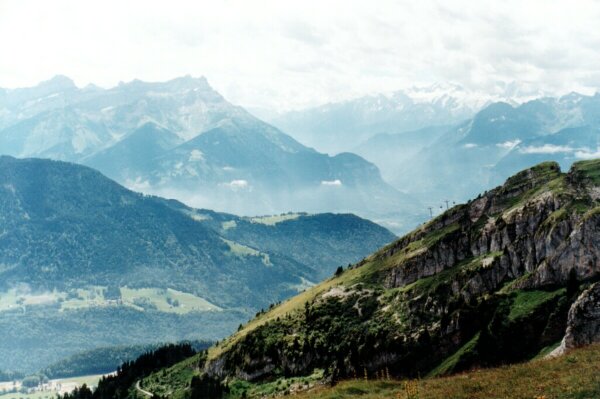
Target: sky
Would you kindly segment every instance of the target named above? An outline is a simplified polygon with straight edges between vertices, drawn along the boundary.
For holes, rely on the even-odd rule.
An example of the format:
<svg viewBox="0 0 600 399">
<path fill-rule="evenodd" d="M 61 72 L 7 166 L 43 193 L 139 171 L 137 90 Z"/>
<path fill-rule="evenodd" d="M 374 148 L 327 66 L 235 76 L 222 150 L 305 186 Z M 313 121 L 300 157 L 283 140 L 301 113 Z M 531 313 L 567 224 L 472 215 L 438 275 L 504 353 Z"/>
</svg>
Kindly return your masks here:
<svg viewBox="0 0 600 399">
<path fill-rule="evenodd" d="M 161 81 L 184 75 L 205 76 L 213 87 L 231 101 L 249 108 L 279 112 L 408 87 L 450 82 L 469 90 L 495 95 L 541 93 L 556 95 L 576 91 L 592 95 L 600 85 L 600 2 L 581 0 L 458 1 L 324 0 L 280 1 L 240 0 L 185 1 L 119 0 L 86 1 L 52 0 L 0 0 L 0 87 L 11 88 L 30 86 L 58 74 L 70 76 L 80 87 L 92 82 L 104 88 L 135 79 Z"/>
</svg>

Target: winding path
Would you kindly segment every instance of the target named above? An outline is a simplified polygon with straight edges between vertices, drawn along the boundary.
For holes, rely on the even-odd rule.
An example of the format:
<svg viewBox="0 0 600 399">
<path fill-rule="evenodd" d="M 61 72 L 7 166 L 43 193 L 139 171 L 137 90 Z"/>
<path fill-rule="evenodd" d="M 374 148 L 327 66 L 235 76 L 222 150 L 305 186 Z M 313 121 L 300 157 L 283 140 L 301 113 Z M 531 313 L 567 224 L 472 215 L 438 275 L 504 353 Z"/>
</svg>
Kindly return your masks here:
<svg viewBox="0 0 600 399">
<path fill-rule="evenodd" d="M 140 380 L 138 380 L 135 384 L 135 386 L 136 390 L 145 395 L 149 397 L 153 397 L 153 394 L 150 392 L 145 390 L 140 387 Z"/>
</svg>

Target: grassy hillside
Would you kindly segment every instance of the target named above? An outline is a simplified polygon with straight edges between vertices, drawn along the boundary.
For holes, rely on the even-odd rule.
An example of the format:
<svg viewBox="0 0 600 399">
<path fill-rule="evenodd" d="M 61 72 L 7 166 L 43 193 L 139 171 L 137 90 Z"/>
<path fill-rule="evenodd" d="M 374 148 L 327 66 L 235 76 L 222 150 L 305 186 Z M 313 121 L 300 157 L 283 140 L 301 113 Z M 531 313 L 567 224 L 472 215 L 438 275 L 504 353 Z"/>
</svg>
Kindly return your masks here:
<svg viewBox="0 0 600 399">
<path fill-rule="evenodd" d="M 395 237 L 392 233 L 377 224 L 350 214 L 299 214 L 249 218 L 189 207 L 179 202 L 132 192 L 90 168 L 68 163 L 39 159 L 18 159 L 0 156 L 0 337 L 0 369 L 31 372 L 77 352 L 100 346 L 142 344 L 190 339 L 218 339 L 229 334 L 258 310 L 297 293 L 332 273 L 340 265 L 355 262 Z M 133 333 L 123 326 L 136 325 Z"/>
<path fill-rule="evenodd" d="M 277 396 L 287 393 L 296 393 L 299 398 L 320 399 L 362 398 L 367 399 L 391 398 L 412 399 L 440 399 L 444 398 L 463 399 L 521 398 L 526 399 L 538 398 L 553 399 L 579 399 L 600 397 L 600 345 L 596 344 L 588 347 L 577 349 L 561 357 L 550 359 L 535 359 L 525 363 L 487 369 L 480 369 L 445 377 L 433 377 L 409 380 L 396 380 L 387 377 L 384 370 L 380 375 L 369 375 L 365 378 L 364 372 L 351 379 L 341 381 L 332 387 L 328 384 L 321 383 L 322 372 L 316 371 L 313 375 L 304 377 L 279 378 L 262 384 L 254 384 L 237 380 L 230 385 L 231 392 L 227 398 L 238 398 L 245 394 L 247 398 Z M 177 398 L 184 397 L 196 365 L 195 360 L 190 359 L 144 380 L 144 388 L 156 394 Z M 170 380 L 169 390 L 158 382 L 160 373 L 164 382 Z M 181 373 L 183 366 L 187 372 Z M 176 387 L 180 390 L 170 390 Z"/>
<path fill-rule="evenodd" d="M 178 397 L 187 396 L 189 379 L 198 375 L 209 376 L 225 383 L 234 395 L 259 395 L 277 388 L 291 389 L 294 384 L 313 385 L 322 380 L 344 380 L 385 374 L 397 378 L 414 378 L 418 376 L 443 376 L 472 369 L 530 360 L 556 346 L 564 335 L 569 307 L 582 290 L 600 277 L 600 270 L 593 264 L 598 257 L 596 229 L 600 203 L 596 177 L 600 168 L 600 161 L 577 162 L 568 173 L 562 173 L 556 163 L 543 163 L 509 178 L 504 185 L 483 194 L 466 204 L 457 206 L 335 276 L 259 314 L 230 337 L 209 349 L 206 357 L 191 359 L 194 367 L 174 365 L 166 378 L 156 374 L 147 383 L 158 392 Z M 189 377 L 172 383 L 184 374 Z"/>
<path fill-rule="evenodd" d="M 548 360 L 535 360 L 527 363 L 497 368 L 473 371 L 448 377 L 405 381 L 381 380 L 368 380 L 360 379 L 344 381 L 333 387 L 321 386 L 295 396 L 304 399 L 327 399 L 350 398 L 377 399 L 381 398 L 422 399 L 491 399 L 495 398 L 528 399 L 542 398 L 547 399 L 579 399 L 600 397 L 600 345 L 594 345 L 589 347 L 578 349 L 562 357 Z"/>
<path fill-rule="evenodd" d="M 397 288 L 387 288 L 385 280 L 390 270 L 397 268 L 432 249 L 441 243 L 451 241 L 461 229 L 460 222 L 447 223 L 465 210 L 466 205 L 459 205 L 449 211 L 425 224 L 408 235 L 376 252 L 343 273 L 307 290 L 275 307 L 264 314 L 260 314 L 235 334 L 209 350 L 209 360 L 216 358 L 234 346 L 249 334 L 255 332 L 258 328 L 269 324 L 286 323 L 293 325 L 303 322 L 305 318 L 305 308 L 308 304 L 323 308 L 322 303 L 328 304 L 333 317 L 337 316 L 337 306 L 347 298 L 378 301 L 380 311 L 372 313 L 377 319 L 365 318 L 366 323 L 371 323 L 378 327 L 388 322 L 389 311 L 393 305 L 405 306 L 401 298 L 418 297 L 424 295 L 444 291 L 455 277 L 471 277 L 504 254 L 499 250 L 475 257 L 467 257 L 456 265 L 429 276 L 425 276 L 413 282 Z M 562 190 L 565 176 L 560 174 L 552 163 L 536 166 L 534 182 L 527 181 L 534 186 L 518 196 L 503 200 L 501 212 L 494 217 L 499 218 L 533 198 L 554 190 Z M 508 192 L 523 185 L 522 177 L 518 175 L 508 180 L 501 189 Z M 507 286 L 505 292 L 512 292 Z"/>
</svg>

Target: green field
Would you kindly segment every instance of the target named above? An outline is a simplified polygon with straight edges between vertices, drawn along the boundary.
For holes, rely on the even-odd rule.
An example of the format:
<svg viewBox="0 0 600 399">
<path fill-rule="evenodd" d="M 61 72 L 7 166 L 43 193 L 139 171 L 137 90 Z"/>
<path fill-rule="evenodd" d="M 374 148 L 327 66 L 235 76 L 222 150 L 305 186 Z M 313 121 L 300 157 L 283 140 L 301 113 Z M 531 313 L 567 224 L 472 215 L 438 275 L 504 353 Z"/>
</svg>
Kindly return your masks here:
<svg viewBox="0 0 600 399">
<path fill-rule="evenodd" d="M 135 307 L 144 307 L 139 304 L 149 304 L 154 307 L 159 311 L 183 314 L 195 311 L 218 311 L 222 309 L 210 303 L 204 299 L 190 294 L 171 289 L 151 288 L 133 289 L 122 286 L 121 293 L 123 304 Z"/>
<path fill-rule="evenodd" d="M 287 214 L 273 215 L 254 217 L 250 218 L 251 223 L 257 223 L 272 226 L 285 221 L 298 219 L 300 216 L 304 216 L 308 214 L 296 213 L 285 213 Z"/>
<path fill-rule="evenodd" d="M 13 288 L 7 291 L 0 293 L 0 312 L 8 310 L 12 310 L 29 306 L 42 305 L 55 303 L 66 298 L 66 293 L 63 293 L 55 291 L 50 291 L 35 293 L 30 292 L 25 286 L 20 288 Z"/>
<path fill-rule="evenodd" d="M 87 376 L 73 377 L 62 379 L 51 380 L 52 383 L 58 383 L 63 386 L 62 393 L 85 384 L 91 387 L 96 386 L 103 375 L 89 375 Z M 38 391 L 30 393 L 23 393 L 17 392 L 1 394 L 2 391 L 0 387 L 0 399 L 51 399 L 55 398 L 59 392 L 55 390 Z M 5 388 L 9 383 L 1 383 L 0 386 Z"/>
<path fill-rule="evenodd" d="M 60 304 L 60 311 L 116 305 L 117 301 L 105 298 L 104 293 L 107 287 L 93 286 L 75 289 L 68 292 L 51 291 L 43 292 L 32 292 L 23 288 L 14 288 L 0 294 L 0 312 L 19 309 L 39 305 Z M 145 288 L 137 289 L 125 287 L 120 287 L 121 299 L 118 304 L 132 307 L 141 310 L 149 308 L 164 312 L 182 314 L 199 311 L 221 311 L 219 307 L 210 303 L 204 299 L 195 295 L 167 288 Z M 235 246 L 232 241 L 232 252 L 239 256 L 263 256 L 263 261 L 270 263 L 268 256 L 252 249 L 241 245 Z"/>
<path fill-rule="evenodd" d="M 261 257 L 262 261 L 265 266 L 274 266 L 271 262 L 268 254 L 264 253 L 252 248 L 235 242 L 227 239 L 221 239 L 229 246 L 231 253 L 235 256 L 241 257 L 250 256 L 254 256 Z"/>
</svg>

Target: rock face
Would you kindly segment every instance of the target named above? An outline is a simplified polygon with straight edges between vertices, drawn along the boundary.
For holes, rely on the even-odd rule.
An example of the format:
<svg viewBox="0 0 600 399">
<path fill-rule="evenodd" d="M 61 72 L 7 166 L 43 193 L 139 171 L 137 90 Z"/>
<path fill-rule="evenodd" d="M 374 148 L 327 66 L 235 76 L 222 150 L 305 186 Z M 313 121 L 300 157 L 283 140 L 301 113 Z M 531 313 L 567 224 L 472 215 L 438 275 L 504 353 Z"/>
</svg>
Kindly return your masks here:
<svg viewBox="0 0 600 399">
<path fill-rule="evenodd" d="M 566 333 L 559 347 L 548 356 L 556 356 L 564 354 L 567 350 L 594 343 L 600 342 L 600 283 L 596 283 L 582 293 L 571 307 L 569 311 Z"/>
<path fill-rule="evenodd" d="M 220 345 L 217 355 L 209 356 L 205 370 L 211 377 L 259 380 L 280 375 L 306 375 L 316 368 L 328 369 L 333 377 L 379 372 L 384 368 L 396 376 L 452 373 L 472 367 L 491 366 L 530 359 L 563 338 L 571 305 L 577 297 L 579 284 L 600 280 L 600 160 L 576 163 L 568 173 L 562 173 L 556 163 L 546 162 L 516 174 L 500 186 L 463 205 L 457 206 L 349 268 L 342 274 L 261 315 Z M 593 305 L 600 295 L 586 293 L 573 311 L 573 343 L 591 341 L 598 327 L 598 321 L 589 322 L 598 311 Z"/>
<path fill-rule="evenodd" d="M 429 246 L 410 253 L 409 257 L 400 258 L 398 265 L 391 270 L 385 284 L 391 288 L 403 287 L 425 277 L 431 276 L 453 267 L 465 259 L 501 252 L 494 271 L 496 283 L 528 275 L 526 279 L 518 283 L 519 288 L 531 289 L 566 283 L 569 274 L 573 268 L 580 280 L 592 278 L 599 273 L 600 251 L 600 224 L 597 212 L 584 215 L 574 211 L 571 197 L 561 190 L 542 190 L 561 175 L 556 163 L 547 163 L 522 172 L 509 179 L 506 184 L 489 192 L 465 205 L 456 207 L 441 217 L 436 222 L 400 240 L 384 252 L 380 257 L 391 258 L 398 252 L 410 248 L 410 244 L 437 234 L 437 240 Z M 594 186 L 580 185 L 580 177 L 573 171 L 564 177 L 573 195 L 591 198 L 595 190 Z M 541 193 L 523 201 L 523 197 L 530 195 L 537 190 Z"/>
</svg>

